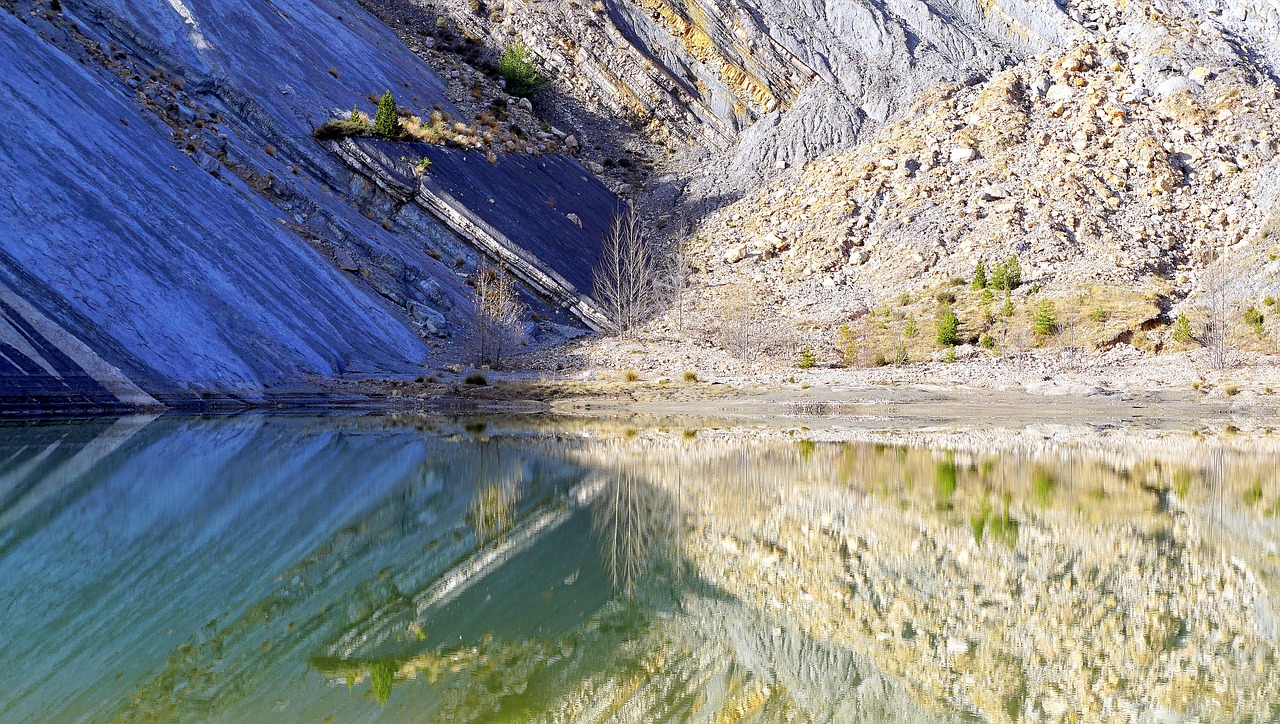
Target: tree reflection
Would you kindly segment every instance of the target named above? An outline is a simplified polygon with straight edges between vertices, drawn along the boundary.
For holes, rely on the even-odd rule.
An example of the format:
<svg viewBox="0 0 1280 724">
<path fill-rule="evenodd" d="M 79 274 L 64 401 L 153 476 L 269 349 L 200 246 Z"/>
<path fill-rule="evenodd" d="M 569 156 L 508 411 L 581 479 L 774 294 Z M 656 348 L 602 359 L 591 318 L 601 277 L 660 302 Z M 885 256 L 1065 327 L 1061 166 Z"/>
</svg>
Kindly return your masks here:
<svg viewBox="0 0 1280 724">
<path fill-rule="evenodd" d="M 477 541 L 482 544 L 501 537 L 511 526 L 515 518 L 516 508 L 521 496 L 523 477 L 523 469 L 518 469 L 504 479 L 486 484 L 479 489 L 469 509 L 468 520 L 475 534 Z"/>
<path fill-rule="evenodd" d="M 639 583 L 662 567 L 671 565 L 680 534 L 678 501 L 672 496 L 649 483 L 633 464 L 620 465 L 610 473 L 596 500 L 593 510 L 592 525 L 602 549 L 602 556 L 613 585 L 627 598 L 634 596 Z M 678 496 L 679 481 L 675 483 Z"/>
</svg>

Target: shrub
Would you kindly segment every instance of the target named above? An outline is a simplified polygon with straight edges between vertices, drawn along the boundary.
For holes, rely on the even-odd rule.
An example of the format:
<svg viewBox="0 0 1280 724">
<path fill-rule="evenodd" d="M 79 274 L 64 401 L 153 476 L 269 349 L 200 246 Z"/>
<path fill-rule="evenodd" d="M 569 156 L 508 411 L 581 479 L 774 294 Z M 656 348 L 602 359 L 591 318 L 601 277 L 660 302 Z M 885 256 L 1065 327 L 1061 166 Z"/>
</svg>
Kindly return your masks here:
<svg viewBox="0 0 1280 724">
<path fill-rule="evenodd" d="M 531 98 L 544 89 L 548 79 L 540 73 L 530 60 L 530 54 L 527 47 L 519 43 L 506 48 L 499 59 L 497 71 L 506 81 L 506 91 L 512 95 Z"/>
<path fill-rule="evenodd" d="M 349 120 L 330 120 L 315 129 L 313 136 L 320 140 L 333 140 L 364 135 L 369 131 L 364 123 L 356 123 Z"/>
<path fill-rule="evenodd" d="M 936 300 L 943 305 L 948 305 L 956 303 L 956 296 L 953 292 L 947 291 L 940 291 L 935 296 Z"/>
<path fill-rule="evenodd" d="M 938 315 L 936 326 L 936 337 L 938 344 L 945 346 L 953 346 L 958 344 L 958 339 L 959 319 L 951 308 L 944 308 Z"/>
<path fill-rule="evenodd" d="M 1240 392 L 1240 388 L 1236 385 L 1232 384 L 1233 385 L 1227 385 L 1224 389 L 1224 393 L 1228 396 L 1235 396 Z"/>
<path fill-rule="evenodd" d="M 698 376 L 696 372 L 692 370 L 686 370 L 683 374 L 683 378 L 685 382 L 689 383 L 693 383 L 698 381 Z"/>
<path fill-rule="evenodd" d="M 1255 333 L 1258 337 L 1262 337 L 1264 333 L 1264 315 L 1253 307 L 1249 307 L 1244 313 L 1243 317 L 1245 322 Z"/>
<path fill-rule="evenodd" d="M 874 361 L 875 366 L 880 367 L 888 365 L 888 360 L 883 352 L 877 352 Z"/>
<path fill-rule="evenodd" d="M 488 382 L 484 375 L 476 372 L 467 376 L 464 381 L 466 384 L 476 386 L 484 386 L 488 385 Z"/>
<path fill-rule="evenodd" d="M 1108 311 L 1102 308 L 1095 308 L 1089 315 L 1089 317 L 1092 321 L 1100 323 L 1105 321 L 1109 318 L 1110 314 Z"/>
<path fill-rule="evenodd" d="M 377 112 L 375 117 L 373 130 L 376 135 L 386 138 L 397 138 L 401 136 L 403 131 L 399 118 L 396 103 L 389 89 L 387 90 L 378 102 Z"/>
<path fill-rule="evenodd" d="M 984 349 L 994 349 L 996 346 L 996 342 L 993 336 L 989 334 L 983 334 L 979 343 Z"/>
<path fill-rule="evenodd" d="M 944 361 L 948 363 L 954 363 L 957 358 L 956 353 L 956 349 L 954 346 L 948 348 L 946 352 L 944 357 Z"/>
<path fill-rule="evenodd" d="M 1173 334 L 1173 338 L 1176 342 L 1183 343 L 1190 343 L 1193 339 L 1193 335 L 1188 317 L 1184 314 L 1180 314 L 1175 324 Z"/>
<path fill-rule="evenodd" d="M 985 268 L 983 261 L 979 260 L 977 263 L 971 285 L 973 290 L 985 290 L 988 283 Z"/>
<path fill-rule="evenodd" d="M 1006 296 L 1002 311 L 1002 315 L 1007 318 L 1013 316 L 1014 312 L 1014 308 L 1011 300 L 1011 296 L 1006 289 Z"/>
<path fill-rule="evenodd" d="M 801 369 L 811 369 L 816 366 L 817 362 L 816 356 L 810 346 L 806 345 L 801 351 L 797 366 Z"/>
<path fill-rule="evenodd" d="M 624 377 L 625 381 L 630 382 L 635 382 L 639 380 L 640 376 L 638 371 L 633 369 L 629 369 L 624 371 Z"/>
<path fill-rule="evenodd" d="M 900 295 L 899 300 L 899 306 L 906 306 L 910 304 L 911 299 L 909 293 L 904 292 Z"/>
<path fill-rule="evenodd" d="M 1276 306 L 1278 300 L 1273 296 L 1268 295 L 1264 300 L 1264 304 L 1267 306 Z"/>
<path fill-rule="evenodd" d="M 1033 322 L 1034 326 L 1034 334 L 1042 336 L 1053 335 L 1057 333 L 1059 328 L 1053 303 L 1049 300 L 1045 300 L 1040 303 L 1035 314 Z"/>
</svg>

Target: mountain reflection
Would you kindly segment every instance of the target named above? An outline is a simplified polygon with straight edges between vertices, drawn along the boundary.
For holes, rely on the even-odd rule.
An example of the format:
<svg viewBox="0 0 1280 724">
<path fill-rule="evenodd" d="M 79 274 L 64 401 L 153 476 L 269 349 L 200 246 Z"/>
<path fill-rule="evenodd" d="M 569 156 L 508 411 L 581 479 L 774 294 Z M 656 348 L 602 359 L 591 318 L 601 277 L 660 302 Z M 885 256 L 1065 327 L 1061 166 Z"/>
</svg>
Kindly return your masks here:
<svg viewBox="0 0 1280 724">
<path fill-rule="evenodd" d="M 1068 446 L 1027 452 L 811 442 L 801 430 L 755 436 L 656 424 L 639 430 L 606 420 L 258 416 L 219 419 L 170 417 L 4 425 L 0 446 L 0 596 L 8 639 L 0 654 L 8 685 L 0 697 L 0 721 L 57 719 L 591 721 L 719 720 L 874 721 L 1077 716 L 1086 719 L 1165 712 L 1211 719 L 1275 719 L 1280 713 L 1277 683 L 1280 485 L 1273 455 L 1211 444 L 1099 450 Z"/>
</svg>

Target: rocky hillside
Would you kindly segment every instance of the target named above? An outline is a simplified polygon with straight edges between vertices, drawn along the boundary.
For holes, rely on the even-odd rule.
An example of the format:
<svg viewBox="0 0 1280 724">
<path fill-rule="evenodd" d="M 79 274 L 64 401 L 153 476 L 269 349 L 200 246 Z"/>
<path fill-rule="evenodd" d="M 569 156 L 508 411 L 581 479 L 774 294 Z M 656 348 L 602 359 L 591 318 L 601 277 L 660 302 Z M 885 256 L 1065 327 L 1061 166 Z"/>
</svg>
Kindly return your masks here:
<svg viewBox="0 0 1280 724">
<path fill-rule="evenodd" d="M 1018 258 L 1025 284 L 1013 302 L 1034 305 L 1031 289 L 1057 302 L 1064 315 L 1078 310 L 1078 321 L 1099 308 L 1097 327 L 1116 316 L 1172 324 L 1180 313 L 1196 314 L 1196 304 L 1184 303 L 1204 288 L 1217 258 L 1226 259 L 1233 300 L 1253 301 L 1259 308 L 1280 282 L 1274 226 L 1274 176 L 1280 168 L 1280 91 L 1268 71 L 1231 43 L 1179 32 L 1180 22 L 1158 15 L 1139 27 L 1115 31 L 1021 63 L 975 86 L 944 86 L 927 93 L 907 119 L 890 125 L 853 152 L 822 159 L 732 205 L 707 222 L 694 248 L 700 267 L 712 281 L 741 280 L 771 290 L 795 317 L 834 326 L 886 304 L 931 324 L 935 291 L 958 279 L 964 286 L 941 296 L 964 296 L 979 263 L 990 270 L 1011 257 Z M 987 297 L 985 310 L 974 296 L 970 317 L 993 315 L 1004 300 Z M 975 322 L 968 335 L 975 340 L 992 325 Z M 1119 24 L 1134 8 L 1109 20 Z"/>
<path fill-rule="evenodd" d="M 1073 29 L 1044 52 L 1017 59 L 985 77 L 933 85 L 896 119 L 860 136 L 855 147 L 779 173 L 701 221 L 687 247 L 694 273 L 689 296 L 659 318 L 644 339 L 678 343 L 671 356 L 690 359 L 689 348 L 713 345 L 740 358 L 772 357 L 792 365 L 805 344 L 816 350 L 817 363 L 858 364 L 927 359 L 944 349 L 935 340 L 935 321 L 945 307 L 958 315 L 957 341 L 998 351 L 1036 346 L 1077 346 L 1092 350 L 1127 344 L 1150 351 L 1192 349 L 1203 337 L 1214 292 L 1233 346 L 1274 354 L 1280 329 L 1275 298 L 1280 292 L 1280 188 L 1280 91 L 1275 74 L 1276 8 L 1205 9 L 1188 5 L 1095 3 L 1067 6 Z M 990 275 L 1010 259 L 1017 259 L 1022 281 L 1006 296 Z M 970 287 L 979 264 L 992 282 L 986 290 Z M 1185 314 L 1191 338 L 1176 323 Z"/>
</svg>

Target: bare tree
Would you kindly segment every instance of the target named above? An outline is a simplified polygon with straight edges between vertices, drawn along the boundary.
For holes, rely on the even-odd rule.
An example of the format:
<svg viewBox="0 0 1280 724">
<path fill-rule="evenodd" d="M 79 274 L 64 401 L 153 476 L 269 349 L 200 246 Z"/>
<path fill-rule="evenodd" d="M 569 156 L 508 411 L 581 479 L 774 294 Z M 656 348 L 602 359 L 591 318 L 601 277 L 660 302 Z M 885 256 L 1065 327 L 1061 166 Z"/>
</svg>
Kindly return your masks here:
<svg viewBox="0 0 1280 724">
<path fill-rule="evenodd" d="M 677 330 L 684 331 L 686 297 L 689 289 L 690 271 L 688 256 L 688 236 L 691 230 L 686 221 L 679 226 L 678 234 L 668 250 L 665 261 L 667 269 L 666 280 L 670 296 L 670 305 L 676 316 Z"/>
<path fill-rule="evenodd" d="M 657 267 L 635 208 L 628 205 L 615 215 L 610 230 L 603 240 L 601 257 L 594 271 L 594 297 L 603 309 L 615 332 L 625 337 L 631 336 L 652 310 L 655 302 L 655 286 Z"/>
<path fill-rule="evenodd" d="M 527 308 L 519 299 L 514 280 L 504 269 L 492 266 L 482 260 L 477 268 L 473 289 L 474 326 L 478 344 L 479 362 L 497 368 L 502 364 L 503 354 L 519 341 L 522 333 L 521 320 Z"/>
<path fill-rule="evenodd" d="M 766 344 L 764 313 L 759 303 L 754 285 L 747 282 L 730 286 L 723 298 L 720 316 L 720 343 L 730 354 L 746 362 L 753 362 L 762 352 Z"/>
<path fill-rule="evenodd" d="M 1208 362 L 1211 369 L 1219 371 L 1227 369 L 1231 362 L 1231 350 L 1229 339 L 1230 296 L 1231 280 L 1228 275 L 1225 250 L 1206 270 L 1204 290 L 1204 304 L 1208 313 L 1201 342 L 1208 350 Z"/>
</svg>

